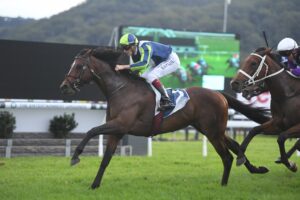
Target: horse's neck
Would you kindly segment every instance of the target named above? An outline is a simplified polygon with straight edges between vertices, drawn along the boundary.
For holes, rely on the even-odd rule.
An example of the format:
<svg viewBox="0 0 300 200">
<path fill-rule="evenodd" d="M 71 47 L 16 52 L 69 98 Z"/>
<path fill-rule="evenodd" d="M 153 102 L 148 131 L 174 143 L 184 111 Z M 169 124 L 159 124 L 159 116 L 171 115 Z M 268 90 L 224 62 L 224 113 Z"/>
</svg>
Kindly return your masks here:
<svg viewBox="0 0 300 200">
<path fill-rule="evenodd" d="M 123 76 L 119 73 L 115 72 L 110 65 L 101 61 L 97 61 L 97 66 L 101 66 L 99 68 L 101 67 L 101 70 L 98 70 L 94 73 L 96 73 L 95 78 L 96 82 L 100 88 L 104 93 L 107 99 L 108 99 L 114 95 L 117 91 L 123 88 L 127 84 L 129 80 L 125 77 Z"/>
<path fill-rule="evenodd" d="M 300 81 L 290 76 L 287 72 L 284 71 L 273 77 L 267 79 L 266 82 L 268 86 L 271 95 L 273 100 L 274 99 L 280 100 L 284 99 L 300 94 Z M 272 70 L 270 70 L 271 73 L 275 73 L 275 72 L 280 70 L 282 68 L 276 64 L 276 67 L 272 66 Z"/>
<path fill-rule="evenodd" d="M 106 98 L 109 96 L 107 90 L 105 86 L 105 84 L 102 79 L 103 78 L 99 79 L 99 77 L 94 77 L 94 80 L 95 82 L 103 93 Z"/>
</svg>

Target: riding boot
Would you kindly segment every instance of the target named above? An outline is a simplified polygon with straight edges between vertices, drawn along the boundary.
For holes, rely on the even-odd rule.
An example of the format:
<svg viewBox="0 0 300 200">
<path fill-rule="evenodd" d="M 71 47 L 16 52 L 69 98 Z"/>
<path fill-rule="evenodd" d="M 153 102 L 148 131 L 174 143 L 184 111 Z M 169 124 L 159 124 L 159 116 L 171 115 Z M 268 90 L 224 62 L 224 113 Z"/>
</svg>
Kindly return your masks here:
<svg viewBox="0 0 300 200">
<path fill-rule="evenodd" d="M 161 111 L 164 111 L 168 109 L 174 108 L 175 106 L 168 96 L 163 86 L 158 79 L 155 79 L 152 83 L 155 88 L 160 92 L 161 96 L 160 104 L 160 108 L 157 110 Z"/>
</svg>

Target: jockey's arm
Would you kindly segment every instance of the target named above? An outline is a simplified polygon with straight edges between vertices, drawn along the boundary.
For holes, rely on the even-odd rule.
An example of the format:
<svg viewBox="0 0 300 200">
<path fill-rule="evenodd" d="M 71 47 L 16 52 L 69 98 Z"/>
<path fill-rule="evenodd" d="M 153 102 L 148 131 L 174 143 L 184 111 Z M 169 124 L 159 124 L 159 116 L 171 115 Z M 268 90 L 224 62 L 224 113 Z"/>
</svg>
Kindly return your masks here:
<svg viewBox="0 0 300 200">
<path fill-rule="evenodd" d="M 297 48 L 296 53 L 295 60 L 299 67 L 300 63 L 300 47 L 298 47 L 298 50 Z"/>
<path fill-rule="evenodd" d="M 117 71 L 125 69 L 129 69 L 130 67 L 130 65 L 116 65 L 115 70 Z"/>
</svg>

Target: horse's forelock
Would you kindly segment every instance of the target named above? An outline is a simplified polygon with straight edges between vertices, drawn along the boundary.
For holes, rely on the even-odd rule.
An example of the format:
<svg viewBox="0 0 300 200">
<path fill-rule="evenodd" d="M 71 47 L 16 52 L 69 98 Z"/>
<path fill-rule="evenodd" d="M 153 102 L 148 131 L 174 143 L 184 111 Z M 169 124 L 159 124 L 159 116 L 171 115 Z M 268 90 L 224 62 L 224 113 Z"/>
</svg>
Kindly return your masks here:
<svg viewBox="0 0 300 200">
<path fill-rule="evenodd" d="M 260 55 L 270 54 L 272 50 L 272 48 L 266 47 L 261 47 L 257 48 L 254 52 Z"/>
<path fill-rule="evenodd" d="M 266 47 L 260 47 L 258 48 L 253 52 L 258 53 L 265 51 L 266 49 Z"/>
<path fill-rule="evenodd" d="M 76 57 L 81 56 L 83 56 L 91 49 L 85 48 L 81 50 L 76 56 Z"/>
<path fill-rule="evenodd" d="M 114 60 L 118 59 L 118 58 L 122 53 L 123 52 L 119 49 L 117 49 L 110 47 L 101 47 L 93 49 L 93 51 L 92 55 L 99 59 L 107 61 L 110 60 Z"/>
</svg>

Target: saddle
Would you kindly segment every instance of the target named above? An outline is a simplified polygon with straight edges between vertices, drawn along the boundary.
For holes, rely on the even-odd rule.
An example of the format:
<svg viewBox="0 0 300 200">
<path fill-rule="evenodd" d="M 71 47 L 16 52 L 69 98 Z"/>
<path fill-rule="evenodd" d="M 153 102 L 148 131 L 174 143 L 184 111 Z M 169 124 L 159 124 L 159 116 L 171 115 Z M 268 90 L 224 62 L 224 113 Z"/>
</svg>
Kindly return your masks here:
<svg viewBox="0 0 300 200">
<path fill-rule="evenodd" d="M 151 136 L 153 136 L 160 131 L 160 128 L 164 118 L 166 118 L 170 116 L 176 112 L 184 107 L 190 98 L 186 90 L 184 89 L 175 89 L 167 88 L 166 91 L 172 102 L 174 103 L 175 107 L 164 111 L 159 111 L 158 109 L 160 105 L 160 101 L 161 95 L 153 86 L 151 86 L 153 90 L 155 93 L 156 99 L 155 114 L 152 125 L 152 131 Z"/>
</svg>

